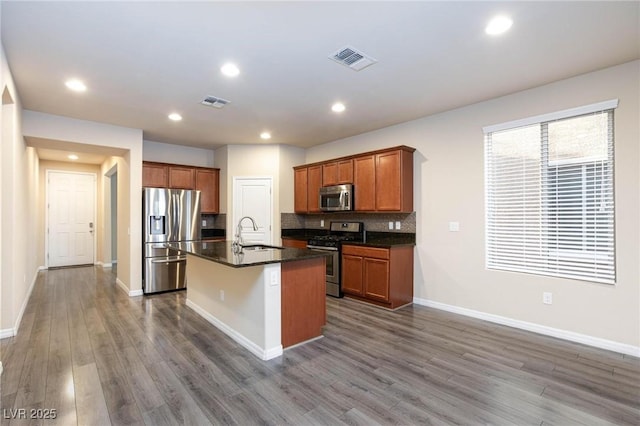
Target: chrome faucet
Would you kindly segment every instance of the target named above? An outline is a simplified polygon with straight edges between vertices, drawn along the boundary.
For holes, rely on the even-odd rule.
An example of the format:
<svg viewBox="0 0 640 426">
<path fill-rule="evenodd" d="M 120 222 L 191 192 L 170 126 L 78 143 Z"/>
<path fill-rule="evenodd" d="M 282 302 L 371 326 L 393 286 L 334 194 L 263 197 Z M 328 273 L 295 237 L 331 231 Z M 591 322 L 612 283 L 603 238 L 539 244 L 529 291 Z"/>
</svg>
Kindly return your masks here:
<svg viewBox="0 0 640 426">
<path fill-rule="evenodd" d="M 255 221 L 252 217 L 248 216 L 244 216 L 239 220 L 233 242 L 232 243 L 232 247 L 234 251 L 238 251 L 242 249 L 243 243 L 241 232 L 242 232 L 242 223 L 244 219 L 248 219 L 252 222 L 253 230 L 258 232 L 258 227 Z"/>
</svg>

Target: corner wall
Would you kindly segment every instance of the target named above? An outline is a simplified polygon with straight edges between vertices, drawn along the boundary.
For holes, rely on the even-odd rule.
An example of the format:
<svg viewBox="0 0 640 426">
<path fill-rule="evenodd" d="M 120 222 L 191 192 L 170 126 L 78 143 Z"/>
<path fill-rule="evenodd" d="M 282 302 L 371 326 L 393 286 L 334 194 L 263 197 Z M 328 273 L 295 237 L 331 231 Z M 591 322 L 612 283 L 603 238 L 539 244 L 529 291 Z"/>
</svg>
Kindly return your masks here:
<svg viewBox="0 0 640 426">
<path fill-rule="evenodd" d="M 38 265 L 37 258 L 33 254 L 36 250 L 38 179 L 38 159 L 34 149 L 26 146 L 23 138 L 21 104 L 5 54 L 3 47 L 0 51 L 1 62 L 0 85 L 2 100 L 0 154 L 0 237 L 0 338 L 14 336 L 19 327 L 26 304 L 37 275 Z"/>
<path fill-rule="evenodd" d="M 637 121 L 640 116 L 640 60 L 472 105 L 308 149 L 305 162 L 309 163 L 370 150 L 404 144 L 414 147 L 414 207 L 416 211 L 417 241 L 414 270 L 414 293 L 417 302 L 455 311 L 511 320 L 520 325 L 530 324 L 540 330 L 560 330 L 567 336 L 584 337 L 597 345 L 640 355 L 640 128 Z M 617 283 L 613 285 L 485 269 L 484 178 L 484 147 L 482 127 L 616 98 L 621 101 L 615 112 L 615 176 Z M 542 292 L 553 292 L 553 305 L 543 305 Z M 460 222 L 460 232 L 448 232 L 448 221 Z"/>
<path fill-rule="evenodd" d="M 118 170 L 118 201 L 123 200 L 118 206 L 118 264 L 117 277 L 123 287 L 127 288 L 130 295 L 142 294 L 142 271 L 141 267 L 142 257 L 141 226 L 142 206 L 141 194 L 142 184 L 142 130 L 122 127 L 25 110 L 23 114 L 23 136 L 41 140 L 60 141 L 87 146 L 87 150 L 102 147 L 121 154 L 122 162 Z M 103 182 L 98 185 L 103 188 Z"/>
</svg>

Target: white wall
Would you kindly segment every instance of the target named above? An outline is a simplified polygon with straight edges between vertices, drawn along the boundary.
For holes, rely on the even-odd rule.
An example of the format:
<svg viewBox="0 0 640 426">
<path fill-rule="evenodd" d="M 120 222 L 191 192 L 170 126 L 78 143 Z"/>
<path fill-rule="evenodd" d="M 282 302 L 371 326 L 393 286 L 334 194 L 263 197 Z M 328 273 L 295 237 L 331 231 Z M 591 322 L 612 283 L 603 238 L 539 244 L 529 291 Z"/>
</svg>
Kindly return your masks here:
<svg viewBox="0 0 640 426">
<path fill-rule="evenodd" d="M 214 151 L 209 149 L 204 149 L 163 143 L 143 140 L 143 161 L 149 161 L 160 162 L 203 167 L 214 167 Z"/>
<path fill-rule="evenodd" d="M 293 167 L 305 164 L 305 149 L 284 145 L 280 147 L 279 170 L 280 192 L 280 207 L 279 212 L 294 212 L 294 195 L 293 186 L 294 176 Z"/>
<path fill-rule="evenodd" d="M 141 294 L 142 284 L 141 279 L 142 275 L 141 262 L 142 257 L 141 226 L 142 204 L 141 198 L 142 178 L 142 130 L 116 126 L 25 110 L 23 114 L 23 133 L 25 137 L 30 137 L 40 140 L 62 141 L 80 146 L 86 146 L 88 150 L 103 147 L 118 153 L 117 159 L 118 165 L 118 262 L 117 278 L 123 287 L 127 288 L 130 294 Z M 104 182 L 100 182 L 99 187 L 104 188 Z M 104 204 L 98 207 L 103 211 Z"/>
<path fill-rule="evenodd" d="M 215 154 L 215 167 L 221 168 L 220 179 L 220 213 L 227 213 L 227 219 L 226 230 L 233 230 L 237 225 L 233 223 L 232 211 L 233 201 L 233 177 L 271 177 L 273 181 L 273 215 L 272 241 L 278 243 L 281 231 L 280 212 L 293 211 L 293 175 L 292 166 L 304 163 L 304 149 L 282 145 L 229 145 L 216 149 Z"/>
<path fill-rule="evenodd" d="M 313 162 L 401 144 L 415 147 L 414 164 L 414 195 L 417 218 L 417 238 L 414 292 L 420 302 L 435 302 L 444 307 L 462 308 L 579 334 L 614 343 L 640 354 L 640 162 L 639 139 L 640 60 L 402 124 L 308 149 L 305 162 Z M 615 98 L 621 101 L 615 113 L 615 172 L 617 285 L 611 285 L 489 270 L 485 269 L 484 238 L 484 155 L 482 127 Z M 542 305 L 542 292 L 553 292 L 553 305 Z M 448 221 L 460 221 L 460 233 L 448 232 Z"/>
<path fill-rule="evenodd" d="M 36 250 L 38 178 L 38 159 L 34 149 L 26 147 L 22 134 L 22 118 L 20 102 L 3 48 L 1 48 L 0 87 L 3 100 L 1 125 L 0 158 L 1 165 L 0 178 L 0 245 L 1 249 L 0 264 L 0 337 L 7 337 L 15 334 L 20 323 L 31 290 L 36 279 L 38 266 L 37 258 L 33 254 Z"/>
</svg>

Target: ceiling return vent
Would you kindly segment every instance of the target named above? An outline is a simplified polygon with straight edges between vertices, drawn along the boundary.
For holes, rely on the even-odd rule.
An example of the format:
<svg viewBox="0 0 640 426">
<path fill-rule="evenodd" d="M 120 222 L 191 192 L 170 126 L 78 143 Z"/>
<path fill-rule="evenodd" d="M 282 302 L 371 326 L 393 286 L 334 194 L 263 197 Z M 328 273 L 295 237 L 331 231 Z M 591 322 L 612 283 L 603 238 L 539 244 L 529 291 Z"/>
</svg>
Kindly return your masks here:
<svg viewBox="0 0 640 426">
<path fill-rule="evenodd" d="M 220 98 L 212 96 L 208 96 L 200 103 L 203 105 L 211 107 L 219 108 L 219 109 L 224 107 L 225 106 L 230 103 L 230 101 Z"/>
<path fill-rule="evenodd" d="M 371 65 L 375 64 L 377 60 L 361 52 L 350 46 L 347 46 L 340 49 L 336 52 L 330 55 L 329 59 L 348 67 L 356 71 L 359 71 Z"/>
</svg>

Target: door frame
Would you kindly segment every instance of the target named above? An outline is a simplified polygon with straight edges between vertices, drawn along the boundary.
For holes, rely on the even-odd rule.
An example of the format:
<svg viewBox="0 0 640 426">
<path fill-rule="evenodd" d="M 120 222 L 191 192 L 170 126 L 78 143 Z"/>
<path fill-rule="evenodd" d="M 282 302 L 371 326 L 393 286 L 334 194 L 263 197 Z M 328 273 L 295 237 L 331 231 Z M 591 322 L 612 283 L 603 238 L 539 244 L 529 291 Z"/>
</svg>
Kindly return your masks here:
<svg viewBox="0 0 640 426">
<path fill-rule="evenodd" d="M 50 186 L 49 178 L 51 173 L 57 173 L 81 175 L 88 175 L 93 176 L 94 180 L 93 203 L 93 217 L 94 229 L 93 252 L 93 259 L 92 264 L 96 264 L 97 241 L 98 229 L 96 217 L 97 219 L 97 177 L 96 173 L 88 172 L 71 171 L 54 169 L 46 169 L 45 184 L 46 189 L 45 194 L 45 203 L 44 207 L 45 211 L 45 251 L 44 255 L 45 261 L 45 269 L 49 268 L 49 222 Z"/>
<path fill-rule="evenodd" d="M 273 182 L 274 180 L 272 176 L 233 176 L 232 181 L 232 198 L 231 231 L 231 239 L 233 239 L 235 234 L 235 228 L 237 225 L 237 221 L 239 217 L 237 209 L 237 190 L 239 181 L 252 180 L 263 180 L 268 181 L 270 185 L 269 204 L 270 217 L 269 232 L 271 244 L 273 244 L 274 240 L 273 230 L 274 226 L 274 214 L 273 207 L 274 203 L 273 188 Z"/>
</svg>

